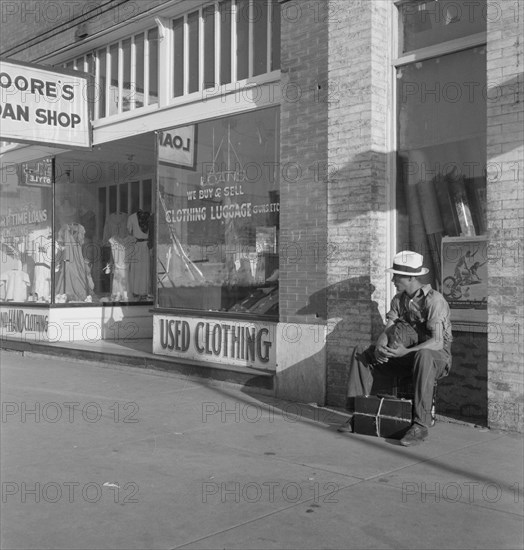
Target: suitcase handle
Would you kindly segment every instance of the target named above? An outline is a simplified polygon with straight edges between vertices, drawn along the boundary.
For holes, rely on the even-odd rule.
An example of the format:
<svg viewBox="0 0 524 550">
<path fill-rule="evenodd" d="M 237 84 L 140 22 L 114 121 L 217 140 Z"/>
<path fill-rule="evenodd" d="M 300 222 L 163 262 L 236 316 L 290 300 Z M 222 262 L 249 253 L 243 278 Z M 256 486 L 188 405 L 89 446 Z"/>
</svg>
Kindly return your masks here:
<svg viewBox="0 0 524 550">
<path fill-rule="evenodd" d="M 380 437 L 380 415 L 382 406 L 385 398 L 383 397 L 381 397 L 380 403 L 378 409 L 376 417 L 376 427 L 377 437 Z"/>
</svg>

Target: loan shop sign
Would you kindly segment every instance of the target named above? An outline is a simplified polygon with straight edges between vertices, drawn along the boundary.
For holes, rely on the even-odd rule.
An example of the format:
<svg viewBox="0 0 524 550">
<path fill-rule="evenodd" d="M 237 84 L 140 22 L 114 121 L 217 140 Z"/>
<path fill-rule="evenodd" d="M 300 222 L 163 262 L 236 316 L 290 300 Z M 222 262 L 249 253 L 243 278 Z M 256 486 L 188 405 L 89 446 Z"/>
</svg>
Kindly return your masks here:
<svg viewBox="0 0 524 550">
<path fill-rule="evenodd" d="M 172 130 L 162 131 L 158 133 L 158 161 L 168 164 L 194 169 L 196 160 L 195 137 L 195 124 L 190 126 L 182 127 Z"/>
<path fill-rule="evenodd" d="M 87 95 L 88 81 L 86 76 L 69 74 L 50 71 L 38 66 L 31 66 L 0 60 L 0 139 L 7 141 L 14 141 L 32 143 L 42 143 L 54 145 L 65 145 L 69 147 L 89 148 L 91 144 L 90 122 Z"/>
<path fill-rule="evenodd" d="M 172 315 L 157 315 L 154 319 L 153 346 L 153 353 L 200 361 L 229 364 L 239 366 L 249 366 L 271 370 L 276 368 L 275 334 L 277 325 L 273 323 L 244 322 L 171 316 Z"/>
</svg>

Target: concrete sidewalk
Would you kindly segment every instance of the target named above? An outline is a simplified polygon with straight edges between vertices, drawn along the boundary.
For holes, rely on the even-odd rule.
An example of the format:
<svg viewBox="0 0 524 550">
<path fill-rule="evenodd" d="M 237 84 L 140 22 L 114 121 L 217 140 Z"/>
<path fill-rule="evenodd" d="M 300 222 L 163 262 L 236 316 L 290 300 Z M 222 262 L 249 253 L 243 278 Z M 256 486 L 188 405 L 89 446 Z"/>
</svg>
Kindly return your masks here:
<svg viewBox="0 0 524 550">
<path fill-rule="evenodd" d="M 418 448 L 403 448 L 395 441 L 357 435 L 339 435 L 335 428 L 345 417 L 336 411 L 284 402 L 225 383 L 209 383 L 172 373 L 1 351 L 2 396 L 1 455 L 2 501 L 1 548 L 100 549 L 247 548 L 251 549 L 440 548 L 522 548 L 523 544 L 523 438 L 519 436 L 441 422 L 430 431 L 430 439 Z"/>
</svg>

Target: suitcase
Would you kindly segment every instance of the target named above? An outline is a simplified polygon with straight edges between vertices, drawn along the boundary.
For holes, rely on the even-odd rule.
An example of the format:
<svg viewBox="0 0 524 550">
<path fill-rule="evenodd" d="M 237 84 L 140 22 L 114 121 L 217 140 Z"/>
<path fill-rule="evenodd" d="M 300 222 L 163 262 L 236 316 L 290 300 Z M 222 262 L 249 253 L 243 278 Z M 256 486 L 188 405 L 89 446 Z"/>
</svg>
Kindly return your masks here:
<svg viewBox="0 0 524 550">
<path fill-rule="evenodd" d="M 405 433 L 412 423 L 412 400 L 408 399 L 399 399 L 393 396 L 357 396 L 355 399 L 355 410 L 353 418 L 353 429 L 354 433 L 369 435 L 386 438 L 391 438 L 400 439 Z"/>
</svg>

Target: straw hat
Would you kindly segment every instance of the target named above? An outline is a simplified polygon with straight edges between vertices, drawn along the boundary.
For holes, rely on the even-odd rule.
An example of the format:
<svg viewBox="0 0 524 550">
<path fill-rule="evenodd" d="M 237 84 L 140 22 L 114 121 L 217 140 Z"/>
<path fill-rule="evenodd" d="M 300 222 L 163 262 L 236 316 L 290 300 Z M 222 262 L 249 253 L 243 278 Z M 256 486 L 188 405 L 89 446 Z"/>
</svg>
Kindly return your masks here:
<svg viewBox="0 0 524 550">
<path fill-rule="evenodd" d="M 427 274 L 430 269 L 423 267 L 423 256 L 413 251 L 400 251 L 394 258 L 392 268 L 387 268 L 386 271 L 396 274 L 407 276 L 421 276 Z"/>
</svg>

